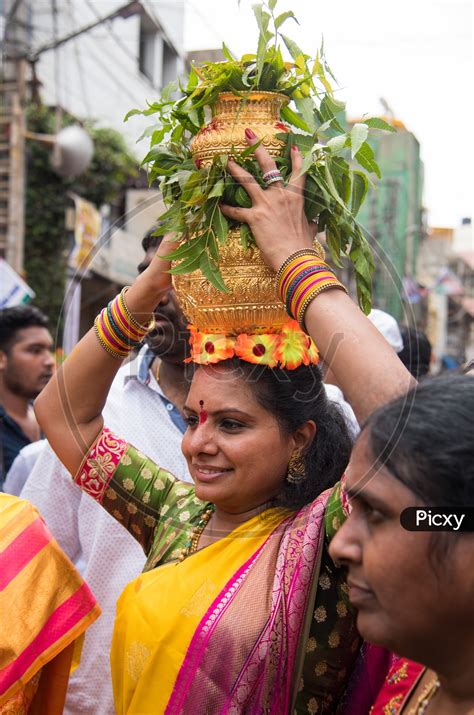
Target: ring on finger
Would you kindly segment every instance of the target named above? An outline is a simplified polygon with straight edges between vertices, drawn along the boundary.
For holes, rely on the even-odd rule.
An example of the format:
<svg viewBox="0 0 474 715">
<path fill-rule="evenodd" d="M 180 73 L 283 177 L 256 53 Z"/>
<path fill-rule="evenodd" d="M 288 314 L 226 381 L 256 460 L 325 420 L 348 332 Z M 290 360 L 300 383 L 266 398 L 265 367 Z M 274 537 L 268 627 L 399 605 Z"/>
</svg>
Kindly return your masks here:
<svg viewBox="0 0 474 715">
<path fill-rule="evenodd" d="M 280 171 L 277 169 L 273 169 L 275 170 L 270 170 L 264 173 L 262 179 L 264 183 L 268 186 L 279 181 L 283 182 L 283 178 Z"/>
</svg>

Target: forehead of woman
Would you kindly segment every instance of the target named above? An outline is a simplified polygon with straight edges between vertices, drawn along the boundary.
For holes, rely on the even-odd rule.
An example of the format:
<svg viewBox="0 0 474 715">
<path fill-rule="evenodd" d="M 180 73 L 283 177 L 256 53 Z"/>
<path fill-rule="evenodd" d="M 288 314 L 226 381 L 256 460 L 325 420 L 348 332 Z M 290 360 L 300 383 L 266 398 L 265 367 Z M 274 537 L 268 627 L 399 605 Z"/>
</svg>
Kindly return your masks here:
<svg viewBox="0 0 474 715">
<path fill-rule="evenodd" d="M 345 481 L 346 492 L 350 498 L 357 498 L 373 502 L 377 502 L 380 507 L 388 507 L 392 510 L 402 509 L 409 505 L 413 506 L 420 502 L 414 492 L 397 479 L 385 466 L 380 464 L 373 452 L 370 439 L 369 428 L 365 427 L 359 436 L 354 446 L 346 472 Z"/>
<path fill-rule="evenodd" d="M 255 383 L 237 367 L 221 363 L 213 365 L 201 366 L 195 371 L 186 403 L 189 408 L 196 410 L 203 406 L 202 401 L 207 411 L 220 410 L 227 408 L 235 408 L 253 415 L 257 410 L 267 412 L 258 402 L 256 396 Z"/>
</svg>

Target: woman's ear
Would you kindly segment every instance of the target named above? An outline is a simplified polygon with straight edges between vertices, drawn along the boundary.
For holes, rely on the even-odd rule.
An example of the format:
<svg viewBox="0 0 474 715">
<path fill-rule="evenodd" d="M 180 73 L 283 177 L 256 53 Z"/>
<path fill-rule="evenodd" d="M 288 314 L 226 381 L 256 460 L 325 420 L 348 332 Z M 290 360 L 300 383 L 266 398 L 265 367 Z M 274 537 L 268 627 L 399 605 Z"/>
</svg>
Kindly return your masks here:
<svg viewBox="0 0 474 715">
<path fill-rule="evenodd" d="M 313 441 L 316 435 L 317 429 L 316 423 L 312 420 L 308 420 L 307 422 L 302 425 L 296 430 L 294 434 L 294 438 L 295 450 L 305 453 Z"/>
</svg>

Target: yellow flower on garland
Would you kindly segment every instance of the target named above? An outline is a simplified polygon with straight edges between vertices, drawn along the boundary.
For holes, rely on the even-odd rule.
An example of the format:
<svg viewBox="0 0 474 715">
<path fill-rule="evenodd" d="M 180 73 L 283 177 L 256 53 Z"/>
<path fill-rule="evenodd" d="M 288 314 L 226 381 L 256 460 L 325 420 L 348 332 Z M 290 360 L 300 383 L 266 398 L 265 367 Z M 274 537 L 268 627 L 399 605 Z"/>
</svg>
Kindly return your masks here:
<svg viewBox="0 0 474 715">
<path fill-rule="evenodd" d="M 312 340 L 301 329 L 296 321 L 292 320 L 283 326 L 280 336 L 277 358 L 282 367 L 290 370 L 295 369 L 302 364 L 306 365 L 317 364 L 319 359 L 317 349 Z"/>
<path fill-rule="evenodd" d="M 255 335 L 239 334 L 235 344 L 235 355 L 246 362 L 265 365 L 271 368 L 275 367 L 278 363 L 278 349 L 279 335 L 275 334 L 265 334 Z"/>
<path fill-rule="evenodd" d="M 199 364 L 213 364 L 234 357 L 234 341 L 223 334 L 212 334 L 200 333 L 198 329 L 191 325 L 189 326 L 190 334 L 191 356 L 185 362 L 193 362 Z"/>
</svg>

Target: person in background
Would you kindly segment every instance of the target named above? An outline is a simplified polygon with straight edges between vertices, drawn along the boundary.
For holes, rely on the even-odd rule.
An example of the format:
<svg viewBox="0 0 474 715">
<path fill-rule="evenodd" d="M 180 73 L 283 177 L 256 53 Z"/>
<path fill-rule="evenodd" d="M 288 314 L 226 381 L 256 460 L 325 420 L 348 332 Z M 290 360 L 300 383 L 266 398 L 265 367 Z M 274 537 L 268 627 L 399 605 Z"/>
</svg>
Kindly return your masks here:
<svg viewBox="0 0 474 715">
<path fill-rule="evenodd" d="M 145 563 L 143 551 L 133 537 L 95 502 L 74 485 L 70 476 L 47 444 L 20 494 L 38 507 L 51 531 L 93 590 L 102 608 L 102 616 L 90 629 L 84 643 L 80 667 L 71 676 L 64 711 L 65 715 L 110 715 L 114 713 L 109 656 L 116 602 L 125 585 L 140 573 Z M 175 472 L 184 482 L 191 479 L 180 446 L 185 426 L 180 410 L 186 397 L 188 385 L 183 361 L 188 351 L 188 334 L 185 321 L 172 290 L 162 297 L 155 311 L 155 326 L 146 338 L 146 343 L 135 358 L 121 367 L 115 380 L 105 408 L 108 422 L 127 435 L 136 445 Z M 138 268 L 139 272 L 145 271 L 163 237 L 153 235 L 153 228 L 145 236 L 142 243 L 146 255 Z M 8 478 L 6 485 L 13 492 L 19 487 Z M 60 499 L 51 498 L 56 493 Z"/>
<path fill-rule="evenodd" d="M 432 346 L 426 335 L 423 331 L 405 326 L 401 326 L 400 330 L 403 342 L 403 348 L 398 354 L 400 359 L 412 375 L 417 379 L 424 377 L 429 374 L 432 354 Z"/>
<path fill-rule="evenodd" d="M 38 395 L 52 376 L 54 368 L 54 359 L 52 353 L 53 342 L 49 329 L 48 319 L 37 307 L 26 305 L 0 309 L 0 490 L 6 475 L 15 457 L 24 446 L 40 439 L 41 433 L 32 408 L 32 402 Z"/>
<path fill-rule="evenodd" d="M 336 563 L 348 569 L 349 600 L 358 611 L 357 628 L 366 640 L 389 649 L 401 657 L 394 664 L 371 710 L 372 715 L 473 715 L 474 708 L 474 534 L 464 528 L 469 517 L 465 508 L 474 505 L 474 443 L 472 439 L 472 425 L 474 409 L 474 381 L 469 376 L 449 375 L 424 381 L 411 392 L 377 410 L 367 420 L 354 448 L 346 475 L 345 487 L 351 514 L 332 539 L 329 550 Z M 432 528 L 428 521 L 435 508 L 441 508 L 450 522 L 441 529 Z M 400 515 L 409 507 L 417 507 L 417 518 L 413 512 L 410 531 Z M 348 692 L 349 703 L 355 710 L 356 704 Z M 416 517 L 424 528 L 415 530 Z"/>
</svg>

